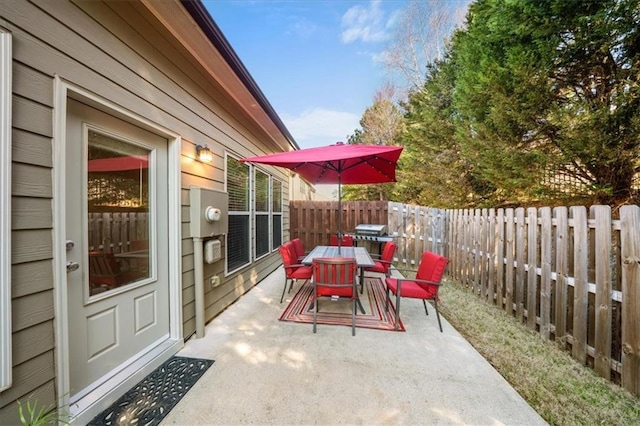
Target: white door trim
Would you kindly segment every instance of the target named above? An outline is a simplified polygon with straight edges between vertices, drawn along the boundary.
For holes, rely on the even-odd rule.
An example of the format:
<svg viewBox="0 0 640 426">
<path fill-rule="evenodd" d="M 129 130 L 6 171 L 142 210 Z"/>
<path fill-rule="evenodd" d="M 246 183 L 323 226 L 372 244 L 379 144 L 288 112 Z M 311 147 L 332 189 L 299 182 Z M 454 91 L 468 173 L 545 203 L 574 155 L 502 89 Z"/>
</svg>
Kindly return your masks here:
<svg viewBox="0 0 640 426">
<path fill-rule="evenodd" d="M 71 414 L 73 422 L 81 423 L 86 422 L 106 408 L 109 401 L 139 381 L 183 346 L 182 323 L 182 301 L 180 205 L 180 157 L 181 137 L 174 132 L 142 117 L 67 81 L 56 75 L 54 83 L 53 140 L 53 181 L 54 187 L 53 210 L 54 300 L 55 318 L 56 368 L 58 408 Z M 66 274 L 65 175 L 66 166 L 65 161 L 66 137 L 67 103 L 69 96 L 162 136 L 168 139 L 168 228 L 169 248 L 168 271 L 169 291 L 169 339 L 159 343 L 156 348 L 126 368 L 107 382 L 111 389 L 93 400 L 82 404 L 83 406 L 69 406 L 70 389 L 69 380 L 69 353 Z"/>
</svg>

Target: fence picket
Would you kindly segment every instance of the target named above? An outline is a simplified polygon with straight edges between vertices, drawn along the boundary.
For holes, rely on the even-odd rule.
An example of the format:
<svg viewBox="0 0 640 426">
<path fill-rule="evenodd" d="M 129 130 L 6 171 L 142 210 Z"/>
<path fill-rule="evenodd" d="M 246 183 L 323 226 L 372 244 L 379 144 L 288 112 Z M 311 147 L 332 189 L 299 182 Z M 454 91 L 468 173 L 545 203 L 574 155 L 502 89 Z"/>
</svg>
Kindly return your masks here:
<svg viewBox="0 0 640 426">
<path fill-rule="evenodd" d="M 497 212 L 496 224 L 497 230 L 496 248 L 494 252 L 496 267 L 496 282 L 495 286 L 496 296 L 496 303 L 498 307 L 503 308 L 504 302 L 503 298 L 504 296 L 503 287 L 505 266 L 504 257 L 505 236 L 504 215 L 504 209 L 500 208 Z"/>
<path fill-rule="evenodd" d="M 514 209 L 510 208 L 506 212 L 506 221 L 505 225 L 506 231 L 505 233 L 506 237 L 506 259 L 505 272 L 506 276 L 505 285 L 505 309 L 509 315 L 514 315 L 514 303 L 513 299 L 514 293 L 514 271 L 515 235 L 515 226 Z"/>
<path fill-rule="evenodd" d="M 611 376 L 611 355 L 612 333 L 611 327 L 612 315 L 612 303 L 611 294 L 612 290 L 611 269 L 611 210 L 609 206 L 591 206 L 590 211 L 590 216 L 595 222 L 595 283 L 596 287 L 595 300 L 595 345 L 594 368 L 599 375 L 609 380 Z"/>
<path fill-rule="evenodd" d="M 516 317 L 519 322 L 523 322 L 524 316 L 524 302 L 525 292 L 524 294 L 526 268 L 525 255 L 525 209 L 520 207 L 516 209 L 516 281 L 515 299 L 516 307 Z"/>
<path fill-rule="evenodd" d="M 495 269 L 495 238 L 496 234 L 495 213 L 495 209 L 489 209 L 487 223 L 487 243 L 485 248 L 487 255 L 487 272 L 488 286 L 487 291 L 489 303 L 492 304 L 496 303 L 495 294 L 495 283 L 494 279 Z"/>
<path fill-rule="evenodd" d="M 622 206 L 620 210 L 621 233 L 622 283 L 622 292 L 624 296 L 622 302 L 622 384 L 624 388 L 636 395 L 640 395 L 640 207 L 635 206 Z"/>
<path fill-rule="evenodd" d="M 588 287 L 588 230 L 586 208 L 583 206 L 573 206 L 570 210 L 573 219 L 574 241 L 574 286 L 572 334 L 573 338 L 572 349 L 572 356 L 585 365 L 587 358 L 587 353 Z"/>
<path fill-rule="evenodd" d="M 540 332 L 544 339 L 549 339 L 551 328 L 551 273 L 552 251 L 552 227 L 551 210 L 548 206 L 540 209 L 540 219 L 541 223 L 540 228 L 540 266 L 541 270 L 540 291 Z"/>
<path fill-rule="evenodd" d="M 555 293 L 555 340 L 564 339 L 566 335 L 568 296 L 568 287 L 567 283 L 568 269 L 568 258 L 569 254 L 568 249 L 568 209 L 565 207 L 555 207 L 553 211 L 556 223 L 555 246 L 556 244 L 556 264 L 555 268 L 556 272 Z"/>
<path fill-rule="evenodd" d="M 527 326 L 533 330 L 536 330 L 537 308 L 537 298 L 538 290 L 537 286 L 538 242 L 537 240 L 538 234 L 537 208 L 527 208 L 527 215 L 527 277 L 526 288 Z"/>
</svg>

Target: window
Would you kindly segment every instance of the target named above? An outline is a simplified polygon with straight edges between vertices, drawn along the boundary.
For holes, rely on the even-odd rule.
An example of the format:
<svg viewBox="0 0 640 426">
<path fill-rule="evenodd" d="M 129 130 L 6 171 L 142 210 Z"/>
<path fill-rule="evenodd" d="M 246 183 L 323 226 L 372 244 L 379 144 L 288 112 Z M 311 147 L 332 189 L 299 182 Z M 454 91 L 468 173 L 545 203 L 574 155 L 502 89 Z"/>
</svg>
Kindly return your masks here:
<svg viewBox="0 0 640 426">
<path fill-rule="evenodd" d="M 11 135 L 12 61 L 12 41 L 11 34 L 4 32 L 0 28 L 0 391 L 9 388 L 12 382 L 11 317 L 11 184 L 11 158 L 12 144 Z"/>
<path fill-rule="evenodd" d="M 278 248 L 282 244 L 283 188 L 283 183 L 267 173 L 227 155 L 226 164 L 226 187 L 229 197 L 229 227 L 227 235 L 227 273 L 235 271 L 250 264 L 253 260 L 260 259 Z"/>
<path fill-rule="evenodd" d="M 254 189 L 255 198 L 255 259 L 260 258 L 270 252 L 269 208 L 270 178 L 265 172 L 255 169 L 255 191 Z"/>
<path fill-rule="evenodd" d="M 272 247 L 271 245 L 272 250 L 276 250 L 282 243 L 282 182 L 273 178 L 272 191 Z"/>
<path fill-rule="evenodd" d="M 226 165 L 226 188 L 229 198 L 229 218 L 228 231 L 226 239 L 227 263 L 227 273 L 235 271 L 250 263 L 250 203 L 249 166 L 230 156 L 227 156 Z"/>
</svg>

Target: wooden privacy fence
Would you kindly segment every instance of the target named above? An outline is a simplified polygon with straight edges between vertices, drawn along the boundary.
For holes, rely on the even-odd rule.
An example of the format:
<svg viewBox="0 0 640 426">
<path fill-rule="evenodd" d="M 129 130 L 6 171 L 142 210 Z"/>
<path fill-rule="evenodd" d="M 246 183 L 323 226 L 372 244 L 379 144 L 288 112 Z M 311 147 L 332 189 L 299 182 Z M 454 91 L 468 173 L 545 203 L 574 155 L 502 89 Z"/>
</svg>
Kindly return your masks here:
<svg viewBox="0 0 640 426">
<path fill-rule="evenodd" d="M 621 206 L 619 219 L 613 220 L 609 206 L 576 207 L 455 210 L 447 210 L 447 255 L 450 259 L 449 274 L 489 303 L 496 305 L 546 338 L 565 341 L 571 350 L 572 356 L 582 363 L 591 366 L 601 376 L 615 381 L 631 392 L 640 395 L 640 206 Z"/>
<path fill-rule="evenodd" d="M 103 213 L 89 213 L 88 218 L 88 232 L 89 250 L 106 251 L 117 253 L 130 251 L 132 243 L 139 241 L 148 241 L 148 213 L 144 212 L 105 212 Z"/>
<path fill-rule="evenodd" d="M 640 395 L 640 206 L 621 206 L 618 218 L 613 219 L 609 206 L 538 208 L 446 210 L 397 203 L 375 202 L 343 202 L 343 230 L 350 231 L 359 223 L 386 224 L 398 245 L 395 262 L 402 267 L 416 267 L 423 250 L 430 250 L 449 257 L 448 274 L 487 302 L 495 305 L 540 334 L 543 338 L 563 342 L 578 361 L 593 368 L 600 375 L 619 384 L 636 395 Z M 297 201 L 291 203 L 291 238 L 301 237 L 307 247 L 326 243 L 330 234 L 336 232 L 337 202 Z"/>
<path fill-rule="evenodd" d="M 325 245 L 329 243 L 330 235 L 338 233 L 338 201 L 317 201 L 295 200 L 290 202 L 290 238 L 301 238 L 305 247 L 311 248 L 317 245 Z M 359 202 L 355 201 L 344 201 L 340 203 L 342 208 L 341 221 L 341 229 L 343 233 L 352 233 L 358 224 L 387 224 L 389 203 L 385 201 Z"/>
</svg>

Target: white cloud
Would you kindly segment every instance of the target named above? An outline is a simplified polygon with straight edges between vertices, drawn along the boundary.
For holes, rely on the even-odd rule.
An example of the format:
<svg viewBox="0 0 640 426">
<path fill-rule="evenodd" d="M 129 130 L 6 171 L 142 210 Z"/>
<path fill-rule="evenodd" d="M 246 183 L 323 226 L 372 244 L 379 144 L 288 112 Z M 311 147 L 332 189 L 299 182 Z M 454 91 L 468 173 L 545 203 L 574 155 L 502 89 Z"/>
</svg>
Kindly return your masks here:
<svg viewBox="0 0 640 426">
<path fill-rule="evenodd" d="M 372 0 L 368 7 L 356 6 L 351 7 L 342 17 L 342 25 L 343 31 L 341 35 L 343 43 L 347 44 L 356 41 L 360 39 L 364 42 L 377 42 L 386 40 L 388 38 L 387 25 L 384 21 L 384 13 L 380 7 L 380 0 Z"/>
<path fill-rule="evenodd" d="M 304 148 L 327 145 L 340 141 L 346 142 L 349 135 L 353 134 L 355 130 L 359 127 L 360 116 L 352 113 L 340 111 L 336 111 L 320 108 L 314 108 L 304 111 L 299 115 L 281 114 L 281 118 L 292 135 L 300 147 Z"/>
<path fill-rule="evenodd" d="M 308 39 L 320 29 L 316 24 L 309 20 L 305 18 L 296 18 L 289 26 L 287 33 L 288 34 L 294 37 L 299 38 L 304 40 Z"/>
</svg>

